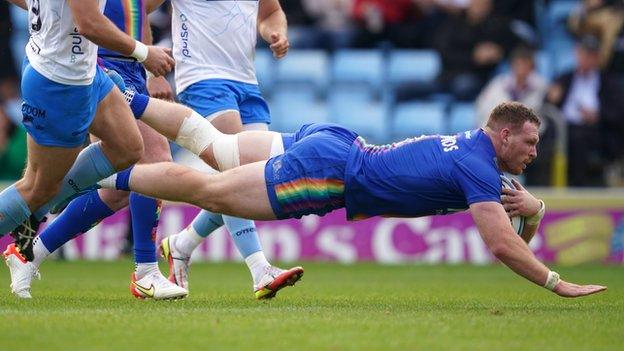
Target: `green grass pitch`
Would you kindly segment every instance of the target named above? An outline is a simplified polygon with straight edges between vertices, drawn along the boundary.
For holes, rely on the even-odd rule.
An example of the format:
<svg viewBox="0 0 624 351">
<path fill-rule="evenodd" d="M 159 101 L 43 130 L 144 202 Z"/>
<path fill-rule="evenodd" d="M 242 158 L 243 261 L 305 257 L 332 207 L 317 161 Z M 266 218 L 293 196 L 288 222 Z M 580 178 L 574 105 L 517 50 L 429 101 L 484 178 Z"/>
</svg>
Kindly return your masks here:
<svg viewBox="0 0 624 351">
<path fill-rule="evenodd" d="M 502 266 L 383 266 L 372 264 L 344 265 L 316 263 L 305 264 L 306 274 L 297 287 L 284 289 L 273 301 L 257 301 L 252 298 L 250 278 L 243 264 L 195 264 L 192 269 L 190 297 L 181 301 L 141 301 L 133 299 L 127 288 L 132 265 L 129 261 L 114 262 L 46 262 L 42 267 L 42 280 L 33 284 L 33 301 L 20 301 L 10 295 L 8 269 L 0 268 L 2 287 L 0 294 L 0 349 L 5 350 L 237 350 L 578 350 L 624 350 L 624 267 L 584 266 L 558 269 L 563 277 L 575 282 L 603 283 L 609 286 L 608 292 L 581 299 L 564 299 L 528 283 Z"/>
</svg>

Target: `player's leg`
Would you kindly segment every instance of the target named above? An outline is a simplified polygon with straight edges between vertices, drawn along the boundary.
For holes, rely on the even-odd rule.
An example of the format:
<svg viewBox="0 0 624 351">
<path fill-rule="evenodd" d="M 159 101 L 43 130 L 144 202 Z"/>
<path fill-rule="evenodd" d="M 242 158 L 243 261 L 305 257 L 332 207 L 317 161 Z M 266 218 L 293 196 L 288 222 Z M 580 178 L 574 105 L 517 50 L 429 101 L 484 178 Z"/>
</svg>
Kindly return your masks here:
<svg viewBox="0 0 624 351">
<path fill-rule="evenodd" d="M 163 254 L 170 264 L 170 279 L 182 286 L 188 287 L 188 271 L 191 253 L 208 235 L 225 223 L 228 230 L 240 254 L 245 258 L 254 279 L 254 285 L 260 281 L 264 268 L 270 266 L 262 251 L 253 221 L 226 216 L 206 211 L 202 211 L 187 229 L 178 234 L 169 236 L 163 240 L 162 247 Z M 243 127 L 239 111 L 241 102 L 241 93 L 236 82 L 212 79 L 198 82 L 192 85 L 179 94 L 179 98 L 182 103 L 206 118 L 219 131 L 226 134 L 233 134 L 241 131 Z M 218 99 L 208 99 L 207 96 L 218 96 Z"/>
<path fill-rule="evenodd" d="M 73 200 L 67 207 L 37 238 L 33 247 L 34 254 L 33 263 L 37 268 L 46 257 L 68 241 L 80 234 L 87 232 L 105 218 L 126 207 L 130 202 L 133 225 L 133 232 L 136 269 L 132 281 L 140 281 L 149 275 L 150 284 L 156 281 L 154 298 L 172 298 L 185 296 L 187 292 L 172 284 L 165 279 L 158 269 L 153 231 L 157 225 L 159 217 L 159 201 L 137 194 L 129 195 L 128 191 L 122 191 L 110 189 L 101 189 L 97 191 L 92 191 Z M 148 163 L 171 160 L 168 144 L 163 137 L 145 125 L 139 122 L 139 128 L 145 144 L 146 150 L 140 162 Z M 131 292 L 136 296 L 145 297 L 132 283 Z M 152 285 L 145 283 L 140 285 Z"/>
<path fill-rule="evenodd" d="M 142 151 L 142 143 L 131 114 L 122 97 L 105 74 L 98 70 L 91 86 L 66 86 L 48 80 L 27 65 L 23 75 L 23 80 L 28 89 L 23 89 L 25 102 L 34 113 L 25 113 L 24 123 L 36 144 L 31 141 L 31 149 L 40 150 L 39 146 L 45 147 L 44 152 L 50 152 L 46 148 L 57 147 L 76 150 L 51 155 L 55 158 L 33 156 L 27 167 L 27 180 L 18 184 L 25 194 L 31 193 L 35 200 L 38 209 L 13 232 L 25 249 L 21 251 L 32 259 L 32 238 L 39 224 L 52 205 L 95 184 L 98 180 L 113 174 L 116 168 L 125 168 L 138 160 Z M 110 135 L 119 135 L 115 140 L 119 142 L 126 141 L 125 146 L 109 142 L 95 143 L 82 150 L 76 159 L 75 155 L 86 138 L 87 130 L 94 120 L 101 119 L 102 111 L 107 112 L 107 118 L 111 121 L 116 118 L 116 126 L 122 131 L 118 132 L 111 131 Z M 11 270 L 12 287 L 15 292 L 15 284 L 28 281 L 24 297 L 30 297 L 29 289 L 31 276 L 26 276 L 24 270 L 11 267 L 11 263 L 19 264 L 14 253 L 5 256 Z M 44 181 L 52 178 L 63 172 L 67 173 L 55 186 Z"/>
<path fill-rule="evenodd" d="M 286 150 L 283 154 L 265 161 L 260 161 L 234 168 L 215 175 L 210 175 L 196 171 L 184 166 L 166 163 L 147 165 L 139 165 L 120 173 L 114 178 L 109 178 L 99 183 L 105 187 L 112 187 L 122 190 L 130 190 L 166 200 L 190 203 L 206 210 L 245 218 L 261 220 L 283 219 L 311 214 L 323 215 L 338 208 L 344 207 L 344 185 L 345 169 L 349 153 L 357 134 L 335 125 L 307 125 L 294 135 L 280 136 Z M 250 132 L 244 132 L 248 137 Z"/>
<path fill-rule="evenodd" d="M 252 276 L 254 291 L 257 298 L 269 298 L 275 296 L 277 291 L 287 285 L 291 285 L 299 279 L 303 273 L 302 267 L 297 267 L 287 270 L 271 266 L 262 250 L 254 222 L 246 219 L 222 215 L 203 210 L 193 221 L 190 225 L 179 233 L 163 239 L 162 246 L 162 251 L 170 266 L 170 279 L 181 286 L 188 287 L 188 274 L 190 263 L 190 257 L 195 248 L 200 245 L 203 240 L 222 225 L 225 224 L 239 252 L 246 262 Z M 232 109 L 210 114 L 208 118 L 213 125 L 222 132 L 227 133 L 235 132 L 241 129 L 241 119 L 237 110 Z M 189 100 L 189 95 L 185 94 L 182 102 L 190 102 L 193 107 L 201 112 L 209 111 L 210 106 L 205 106 Z M 245 129 L 268 131 L 267 123 L 257 123 L 252 125 L 246 125 Z M 227 106 L 227 102 L 221 102 L 219 106 Z M 255 147 L 262 146 L 262 143 L 254 145 Z M 265 114 L 268 118 L 268 107 Z"/>
<path fill-rule="evenodd" d="M 121 94 L 117 89 L 113 89 L 112 82 L 99 69 L 94 84 L 99 85 L 99 91 L 95 93 L 100 95 L 95 116 L 89 128 L 100 140 L 83 149 L 65 180 L 60 192 L 50 201 L 35 212 L 36 218 L 42 218 L 52 206 L 82 191 L 95 184 L 98 180 L 108 176 L 118 170 L 124 169 L 135 163 L 141 158 L 143 151 L 142 139 L 134 119 Z"/>
<path fill-rule="evenodd" d="M 23 93 L 26 105 L 24 123 L 36 144 L 46 148 L 77 148 L 84 143 L 88 127 L 92 123 L 97 105 L 112 93 L 113 83 L 99 69 L 92 84 L 88 86 L 69 86 L 50 81 L 26 64 L 23 75 Z M 13 231 L 19 245 L 28 256 L 32 256 L 32 235 L 52 204 L 56 203 L 90 186 L 102 178 L 108 176 L 115 171 L 115 167 L 125 167 L 139 158 L 141 148 L 133 148 L 136 142 L 130 141 L 127 147 L 120 148 L 122 157 L 111 157 L 100 143 L 93 144 L 81 151 L 78 157 L 65 157 L 61 155 L 53 155 L 56 159 L 49 162 L 63 173 L 63 163 L 76 160 L 61 183 L 62 187 L 56 188 L 40 182 L 35 183 L 28 181 L 19 184 L 25 193 L 29 192 L 35 195 L 39 192 L 43 195 L 33 209 L 34 214 Z M 31 164 L 26 174 L 28 179 L 36 180 L 40 175 L 47 178 L 45 166 Z M 137 135 L 139 130 L 131 125 L 123 131 L 126 137 L 133 137 L 133 130 Z M 121 127 L 123 127 L 123 121 L 130 122 L 131 114 L 119 117 Z M 122 111 L 129 111 L 123 104 L 123 99 L 119 101 Z M 48 194 L 58 189 L 51 201 Z M 38 191 L 43 184 L 46 188 Z"/>
<path fill-rule="evenodd" d="M 129 200 L 132 225 L 133 245 L 135 264 L 135 270 L 131 279 L 130 290 L 133 295 L 138 298 L 170 299 L 177 298 L 182 298 L 188 295 L 188 290 L 169 281 L 159 270 L 156 252 L 156 235 L 160 217 L 161 201 L 133 192 Z M 143 157 L 139 163 L 144 164 L 166 161 L 171 161 L 171 154 L 167 140 L 151 128 L 139 121 L 139 128 L 142 134 L 146 149 Z M 151 285 L 154 289 L 150 290 Z"/>
</svg>

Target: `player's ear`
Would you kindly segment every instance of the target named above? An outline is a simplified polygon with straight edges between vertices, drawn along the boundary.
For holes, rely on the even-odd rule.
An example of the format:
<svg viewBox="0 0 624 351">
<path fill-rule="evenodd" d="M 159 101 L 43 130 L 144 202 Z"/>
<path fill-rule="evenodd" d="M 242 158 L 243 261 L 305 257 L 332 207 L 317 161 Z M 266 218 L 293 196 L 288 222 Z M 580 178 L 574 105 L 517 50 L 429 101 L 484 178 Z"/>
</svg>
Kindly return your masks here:
<svg viewBox="0 0 624 351">
<path fill-rule="evenodd" d="M 511 135 L 511 132 L 509 128 L 502 128 L 499 135 L 504 146 L 505 145 L 509 143 L 509 139 Z"/>
</svg>

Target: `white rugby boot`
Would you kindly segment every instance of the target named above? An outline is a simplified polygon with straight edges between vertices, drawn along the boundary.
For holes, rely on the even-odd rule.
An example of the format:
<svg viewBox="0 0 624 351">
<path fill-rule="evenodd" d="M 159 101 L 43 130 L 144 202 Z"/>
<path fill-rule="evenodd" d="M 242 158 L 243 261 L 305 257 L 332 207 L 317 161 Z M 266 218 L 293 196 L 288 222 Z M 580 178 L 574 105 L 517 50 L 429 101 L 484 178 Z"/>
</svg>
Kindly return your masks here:
<svg viewBox="0 0 624 351">
<path fill-rule="evenodd" d="M 32 262 L 28 262 L 18 249 L 15 244 L 10 244 L 4 252 L 3 256 L 10 271 L 11 281 L 10 287 L 13 294 L 20 298 L 32 298 L 30 291 L 32 281 L 34 277 L 40 279 L 40 275 L 38 269 Z"/>
<path fill-rule="evenodd" d="M 189 282 L 190 256 L 183 254 L 178 250 L 176 248 L 175 242 L 180 234 L 173 234 L 161 240 L 160 251 L 163 257 L 167 260 L 169 267 L 169 280 L 179 286 L 188 290 L 189 288 Z"/>
<path fill-rule="evenodd" d="M 150 273 L 137 281 L 136 276 L 134 272 L 131 277 L 130 291 L 136 298 L 141 299 L 168 300 L 180 299 L 185 298 L 188 294 L 189 291 L 171 282 L 158 271 Z"/>
</svg>

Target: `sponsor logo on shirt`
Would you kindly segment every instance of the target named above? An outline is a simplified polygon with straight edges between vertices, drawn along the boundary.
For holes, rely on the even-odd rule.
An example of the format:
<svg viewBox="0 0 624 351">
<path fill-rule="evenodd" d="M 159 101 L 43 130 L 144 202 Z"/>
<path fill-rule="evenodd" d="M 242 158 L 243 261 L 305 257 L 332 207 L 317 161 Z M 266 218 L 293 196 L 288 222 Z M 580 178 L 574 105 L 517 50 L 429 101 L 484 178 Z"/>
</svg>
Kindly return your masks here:
<svg viewBox="0 0 624 351">
<path fill-rule="evenodd" d="M 182 23 L 181 26 L 180 34 L 181 42 L 181 49 L 182 55 L 186 57 L 191 58 L 189 47 L 189 28 L 187 23 L 188 19 L 184 14 L 180 14 L 180 19 Z"/>
<path fill-rule="evenodd" d="M 72 43 L 70 62 L 72 63 L 76 63 L 80 55 L 84 55 L 84 51 L 82 45 L 84 41 L 83 35 L 79 34 L 78 30 L 75 26 L 73 30 L 69 35 L 71 37 Z"/>
</svg>

